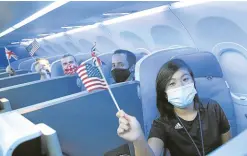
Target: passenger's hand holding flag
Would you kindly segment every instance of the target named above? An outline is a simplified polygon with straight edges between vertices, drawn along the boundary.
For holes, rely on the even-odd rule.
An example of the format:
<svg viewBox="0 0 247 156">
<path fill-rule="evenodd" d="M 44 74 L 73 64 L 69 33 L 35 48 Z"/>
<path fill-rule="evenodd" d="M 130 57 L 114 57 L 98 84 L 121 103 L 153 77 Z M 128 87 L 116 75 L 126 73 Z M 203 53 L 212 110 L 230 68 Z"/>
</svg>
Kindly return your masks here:
<svg viewBox="0 0 247 156">
<path fill-rule="evenodd" d="M 91 51 L 92 59 L 94 66 L 88 63 L 82 63 L 78 68 L 76 72 L 77 72 L 83 83 L 86 89 L 90 92 L 97 89 L 107 89 L 109 92 L 119 112 L 120 110 L 120 109 L 115 99 L 109 86 L 101 69 L 101 65 L 106 64 L 100 60 L 96 54 L 96 44 L 92 47 Z"/>
<path fill-rule="evenodd" d="M 83 63 L 78 67 L 77 72 L 83 83 L 89 92 L 90 92 L 96 89 L 107 89 L 109 92 L 117 109 L 118 109 L 117 117 L 119 118 L 119 126 L 117 132 L 120 137 L 129 141 L 134 141 L 138 139 L 144 139 L 144 135 L 141 128 L 140 124 L 135 117 L 131 116 L 127 114 L 121 110 L 120 109 L 112 92 L 107 82 L 101 69 L 101 65 L 104 64 L 97 56 L 95 50 L 96 52 L 96 43 L 92 48 L 92 49 L 91 53 L 94 66 L 88 63 Z"/>
</svg>

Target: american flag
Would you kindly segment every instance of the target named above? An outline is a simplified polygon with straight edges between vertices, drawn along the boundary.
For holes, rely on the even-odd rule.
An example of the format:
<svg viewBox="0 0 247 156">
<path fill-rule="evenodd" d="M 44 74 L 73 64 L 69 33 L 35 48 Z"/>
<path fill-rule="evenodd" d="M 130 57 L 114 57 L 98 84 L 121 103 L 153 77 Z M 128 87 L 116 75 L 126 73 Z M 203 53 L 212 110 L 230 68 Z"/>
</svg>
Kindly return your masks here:
<svg viewBox="0 0 247 156">
<path fill-rule="evenodd" d="M 107 89 L 107 85 L 100 72 L 98 68 L 97 67 L 92 65 L 88 63 L 82 63 L 78 68 L 76 72 L 77 72 L 84 85 L 88 92 L 90 92 L 97 89 Z"/>
<path fill-rule="evenodd" d="M 30 44 L 30 45 L 26 47 L 26 50 L 29 52 L 30 56 L 33 56 L 34 54 L 40 47 L 39 43 L 35 40 Z"/>
<path fill-rule="evenodd" d="M 105 65 L 105 63 L 98 58 L 96 54 L 96 42 L 95 44 L 91 49 L 91 54 L 93 62 L 94 65 L 97 66 Z"/>
<path fill-rule="evenodd" d="M 18 59 L 17 55 L 13 52 L 9 50 L 5 47 L 6 58 L 9 60 L 13 57 L 16 61 Z"/>
</svg>

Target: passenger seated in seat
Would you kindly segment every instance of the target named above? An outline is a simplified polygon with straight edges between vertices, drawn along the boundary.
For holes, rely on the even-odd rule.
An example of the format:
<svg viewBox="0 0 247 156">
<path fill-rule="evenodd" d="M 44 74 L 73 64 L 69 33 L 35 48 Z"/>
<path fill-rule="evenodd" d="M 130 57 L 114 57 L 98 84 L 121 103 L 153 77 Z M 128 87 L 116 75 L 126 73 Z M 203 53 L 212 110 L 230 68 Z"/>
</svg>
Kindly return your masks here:
<svg viewBox="0 0 247 156">
<path fill-rule="evenodd" d="M 75 57 L 74 56 L 70 54 L 68 54 L 64 55 L 61 59 L 61 64 L 65 75 L 74 75 L 76 72 L 76 70 L 78 66 L 78 64 Z"/>
<path fill-rule="evenodd" d="M 112 68 L 111 70 L 112 76 L 116 83 L 117 83 L 134 80 L 134 72 L 136 61 L 136 56 L 131 52 L 127 50 L 124 50 L 120 49 L 115 51 L 112 57 Z"/>
<path fill-rule="evenodd" d="M 77 74 L 76 71 L 78 67 L 78 64 L 75 57 L 74 56 L 70 54 L 67 54 L 63 56 L 60 61 L 65 75 L 73 75 Z M 76 84 L 77 82 L 77 86 L 81 88 L 82 87 L 82 83 L 80 79 L 81 78 L 78 78 Z"/>
<path fill-rule="evenodd" d="M 52 78 L 51 77 L 51 73 L 50 75 L 51 69 L 50 64 L 48 60 L 43 58 L 38 58 L 35 63 L 34 66 L 36 72 L 40 73 L 41 77 L 40 79 L 43 80 Z"/>
<path fill-rule="evenodd" d="M 8 76 L 12 76 L 16 75 L 16 73 L 14 69 L 9 65 L 8 65 L 6 69 L 6 72 L 10 75 Z"/>
<path fill-rule="evenodd" d="M 148 141 L 146 141 L 140 125 L 136 118 L 125 113 L 121 110 L 117 114 L 120 123 L 117 131 L 118 135 L 126 140 L 133 142 L 134 144 L 136 156 L 160 156 L 163 150 L 168 148 L 172 156 L 204 156 L 226 142 L 230 139 L 230 127 L 223 110 L 217 102 L 209 99 L 199 99 L 194 83 L 194 78 L 191 69 L 181 60 L 175 59 L 168 62 L 162 66 L 157 76 L 156 81 L 157 103 L 157 107 L 161 116 L 154 121 L 150 132 Z"/>
</svg>

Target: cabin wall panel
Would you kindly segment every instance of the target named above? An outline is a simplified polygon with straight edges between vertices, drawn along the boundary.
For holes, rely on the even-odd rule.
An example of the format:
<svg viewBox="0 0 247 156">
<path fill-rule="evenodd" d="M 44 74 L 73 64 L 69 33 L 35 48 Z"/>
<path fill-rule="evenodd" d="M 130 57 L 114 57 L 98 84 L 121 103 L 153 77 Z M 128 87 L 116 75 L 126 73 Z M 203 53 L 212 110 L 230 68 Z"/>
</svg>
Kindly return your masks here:
<svg viewBox="0 0 247 156">
<path fill-rule="evenodd" d="M 175 9 L 171 10 L 179 17 L 179 21 L 170 10 L 166 10 L 163 12 L 124 21 L 108 25 L 99 24 L 96 28 L 85 30 L 71 34 L 69 33 L 65 36 L 61 36 L 50 39 L 44 39 L 40 41 L 42 49 L 36 53 L 40 56 L 49 56 L 67 53 L 75 54 L 73 48 L 68 47 L 65 43 L 68 41 L 72 43 L 80 52 L 85 53 L 90 52 L 89 45 L 92 45 L 98 39 L 97 45 L 99 52 L 104 53 L 112 51 L 116 48 L 127 49 L 133 51 L 135 51 L 137 47 L 141 48 L 145 48 L 152 51 L 170 47 L 176 45 L 197 47 L 203 50 L 211 51 L 216 44 L 220 42 L 235 42 L 247 48 L 247 23 L 244 16 L 247 12 L 247 2 L 209 2 L 182 8 Z M 14 51 L 21 57 L 26 57 L 28 56 L 27 52 L 24 52 L 22 47 Z M 123 32 L 128 32 L 133 35 L 122 36 Z M 1 66 L 6 65 L 6 61 L 3 59 L 0 64 Z M 106 38 L 106 42 L 99 41 L 99 38 Z M 190 36 L 190 34 L 195 42 L 195 46 Z M 80 40 L 85 40 L 89 43 L 81 42 Z M 57 47 L 57 45 L 61 46 L 63 50 Z M 183 27 L 182 23 L 185 25 L 186 29 Z M 52 47 L 52 51 L 47 45 Z"/>
</svg>

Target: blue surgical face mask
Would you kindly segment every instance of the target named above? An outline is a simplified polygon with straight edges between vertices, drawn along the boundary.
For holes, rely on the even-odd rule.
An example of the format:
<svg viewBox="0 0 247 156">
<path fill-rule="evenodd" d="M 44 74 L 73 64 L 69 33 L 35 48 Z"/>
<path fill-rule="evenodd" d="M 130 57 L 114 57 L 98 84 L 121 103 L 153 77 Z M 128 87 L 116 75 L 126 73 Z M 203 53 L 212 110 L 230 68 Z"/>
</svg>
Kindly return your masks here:
<svg viewBox="0 0 247 156">
<path fill-rule="evenodd" d="M 170 89 L 166 91 L 168 100 L 170 103 L 176 107 L 181 108 L 185 108 L 191 104 L 193 104 L 192 103 L 197 92 L 194 86 L 194 83 L 191 83 L 184 86 L 172 89 Z"/>
</svg>

